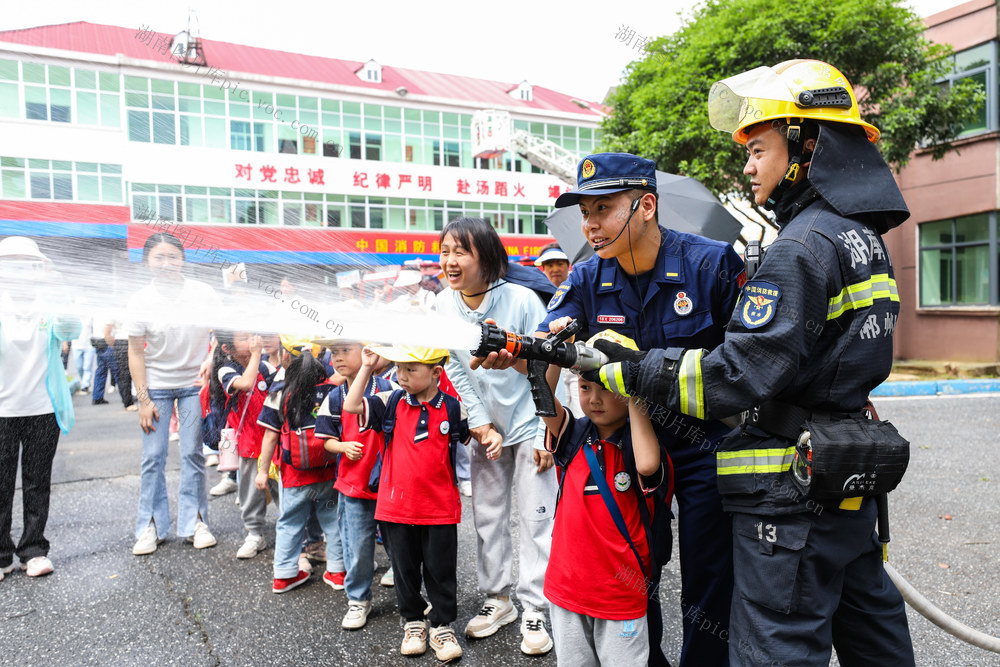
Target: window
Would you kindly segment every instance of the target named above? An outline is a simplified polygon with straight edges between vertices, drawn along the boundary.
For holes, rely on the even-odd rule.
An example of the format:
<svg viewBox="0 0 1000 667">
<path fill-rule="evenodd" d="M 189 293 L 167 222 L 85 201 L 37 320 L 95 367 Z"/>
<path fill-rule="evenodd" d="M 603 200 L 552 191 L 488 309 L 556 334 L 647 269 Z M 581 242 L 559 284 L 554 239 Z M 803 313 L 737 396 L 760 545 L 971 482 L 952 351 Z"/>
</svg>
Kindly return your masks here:
<svg viewBox="0 0 1000 667">
<path fill-rule="evenodd" d="M 921 224 L 919 228 L 920 246 L 920 306 L 925 307 L 997 304 L 997 264 L 998 254 L 997 213 L 993 212 L 966 217 Z"/>
<path fill-rule="evenodd" d="M 986 93 L 986 99 L 978 109 L 976 118 L 966 124 L 958 135 L 960 137 L 970 136 L 981 132 L 995 130 L 998 126 L 997 111 L 998 101 L 996 88 L 997 69 L 996 42 L 990 42 L 956 53 L 952 56 L 953 66 L 952 72 L 941 84 L 949 86 L 963 80 L 971 80 L 981 85 Z"/>
<path fill-rule="evenodd" d="M 382 79 L 382 68 L 375 60 L 369 60 L 361 69 L 356 72 L 356 75 L 363 81 L 371 83 L 381 83 Z"/>
<path fill-rule="evenodd" d="M 0 160 L 0 196 L 4 199 L 29 199 L 122 204 L 123 196 L 121 169 L 118 165 L 49 160 L 27 159 L 3 156 Z"/>
</svg>

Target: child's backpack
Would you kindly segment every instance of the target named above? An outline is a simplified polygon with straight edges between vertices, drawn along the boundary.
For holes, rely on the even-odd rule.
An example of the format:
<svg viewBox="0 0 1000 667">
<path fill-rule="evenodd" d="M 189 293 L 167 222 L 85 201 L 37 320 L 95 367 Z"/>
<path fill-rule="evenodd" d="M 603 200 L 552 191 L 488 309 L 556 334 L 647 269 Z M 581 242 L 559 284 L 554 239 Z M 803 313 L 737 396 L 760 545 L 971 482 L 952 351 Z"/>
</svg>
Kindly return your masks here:
<svg viewBox="0 0 1000 667">
<path fill-rule="evenodd" d="M 279 440 L 282 460 L 285 464 L 301 470 L 326 467 L 337 462 L 337 454 L 327 452 L 324 447 L 325 439 L 316 437 L 314 428 L 299 428 L 292 432 L 286 419 L 282 424 Z M 335 385 L 324 382 L 316 386 L 317 406 Z"/>
<path fill-rule="evenodd" d="M 383 464 L 383 460 L 387 453 L 394 429 L 398 404 L 405 398 L 406 392 L 402 389 L 395 389 L 389 397 L 386 404 L 386 412 L 383 422 L 384 443 L 379 452 L 371 473 L 368 484 L 370 491 L 374 493 L 378 491 Z M 453 481 L 458 485 L 455 467 L 456 447 L 461 436 L 458 427 L 453 427 L 461 421 L 461 405 L 458 400 L 447 394 L 443 395 L 449 423 L 452 427 L 449 432 L 449 457 L 451 465 Z"/>
</svg>

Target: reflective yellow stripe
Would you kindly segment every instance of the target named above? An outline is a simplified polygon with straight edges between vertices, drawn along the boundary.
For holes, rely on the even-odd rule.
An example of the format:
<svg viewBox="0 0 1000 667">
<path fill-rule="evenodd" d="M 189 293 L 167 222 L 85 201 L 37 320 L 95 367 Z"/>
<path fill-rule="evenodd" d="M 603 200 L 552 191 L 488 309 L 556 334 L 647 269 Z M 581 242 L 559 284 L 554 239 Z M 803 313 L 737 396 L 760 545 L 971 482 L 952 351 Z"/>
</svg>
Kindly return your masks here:
<svg viewBox="0 0 1000 667">
<path fill-rule="evenodd" d="M 685 351 L 678 374 L 679 392 L 679 408 L 682 413 L 704 420 L 704 397 L 702 372 L 700 364 L 703 349 Z"/>
<path fill-rule="evenodd" d="M 845 510 L 856 511 L 860 509 L 863 497 L 851 497 L 843 499 L 838 508 L 838 509 Z"/>
<path fill-rule="evenodd" d="M 607 389 L 612 392 L 625 397 L 631 396 L 626 390 L 622 371 L 621 362 L 610 364 L 601 367 L 599 371 L 599 376 L 602 382 Z M 611 368 L 611 372 L 607 371 Z"/>
<path fill-rule="evenodd" d="M 786 448 L 757 449 L 717 452 L 717 475 L 723 475 L 773 473 L 780 473 L 790 468 L 794 457 L 795 447 L 791 446 Z"/>
<path fill-rule="evenodd" d="M 887 299 L 898 302 L 899 298 L 895 280 L 887 274 L 873 274 L 869 280 L 846 286 L 836 297 L 829 298 L 827 320 L 833 320 L 839 317 L 849 310 L 866 308 L 871 306 L 876 299 Z"/>
</svg>

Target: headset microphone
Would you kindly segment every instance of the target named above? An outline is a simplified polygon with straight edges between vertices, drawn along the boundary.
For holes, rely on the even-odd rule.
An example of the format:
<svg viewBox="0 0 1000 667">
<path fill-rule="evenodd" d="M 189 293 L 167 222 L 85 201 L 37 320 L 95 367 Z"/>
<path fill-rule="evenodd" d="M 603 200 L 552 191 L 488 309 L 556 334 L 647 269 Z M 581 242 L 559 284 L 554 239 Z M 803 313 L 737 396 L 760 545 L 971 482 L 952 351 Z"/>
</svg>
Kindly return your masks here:
<svg viewBox="0 0 1000 667">
<path fill-rule="evenodd" d="M 634 199 L 631 206 L 631 211 L 625 223 L 615 238 L 602 244 L 593 246 L 593 250 L 597 251 L 614 243 L 628 227 L 629 224 L 632 217 L 637 210 L 642 197 Z"/>
</svg>

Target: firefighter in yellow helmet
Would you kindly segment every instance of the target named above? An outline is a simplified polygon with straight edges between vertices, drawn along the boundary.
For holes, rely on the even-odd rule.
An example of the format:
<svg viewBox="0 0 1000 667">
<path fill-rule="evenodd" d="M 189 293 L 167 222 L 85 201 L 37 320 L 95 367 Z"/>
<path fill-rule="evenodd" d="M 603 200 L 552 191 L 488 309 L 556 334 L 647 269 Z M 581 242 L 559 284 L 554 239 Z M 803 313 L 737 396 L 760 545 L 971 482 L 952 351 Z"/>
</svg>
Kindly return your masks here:
<svg viewBox="0 0 1000 667">
<path fill-rule="evenodd" d="M 795 60 L 746 72 L 714 84 L 709 95 L 710 122 L 748 148 L 746 168 L 757 204 L 774 211 L 780 231 L 754 275 L 745 283 L 723 343 L 713 350 L 673 348 L 652 350 L 642 356 L 605 342 L 595 344 L 614 360 L 594 375 L 608 387 L 706 420 L 743 414 L 742 423 L 723 442 L 717 457 L 718 483 L 725 507 L 733 516 L 735 587 L 730 621 L 729 656 L 733 665 L 828 665 L 834 647 L 842 665 L 914 665 L 914 658 L 902 598 L 882 568 L 882 549 L 874 526 L 886 537 L 880 500 L 900 481 L 908 459 L 908 444 L 888 423 L 867 418 L 868 392 L 887 378 L 892 362 L 892 338 L 900 306 L 891 263 L 881 236 L 910 215 L 892 173 L 876 149 L 879 129 L 861 120 L 852 86 L 838 69 L 819 61 Z"/>
</svg>

